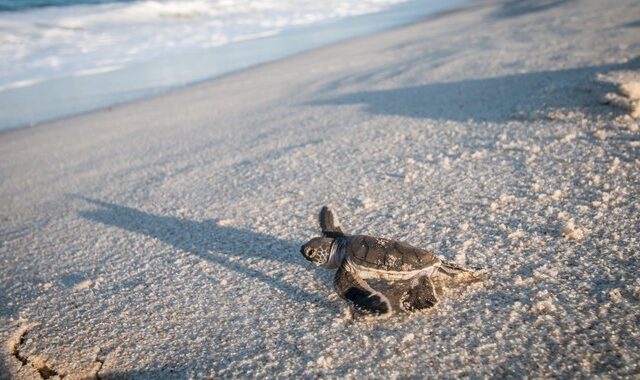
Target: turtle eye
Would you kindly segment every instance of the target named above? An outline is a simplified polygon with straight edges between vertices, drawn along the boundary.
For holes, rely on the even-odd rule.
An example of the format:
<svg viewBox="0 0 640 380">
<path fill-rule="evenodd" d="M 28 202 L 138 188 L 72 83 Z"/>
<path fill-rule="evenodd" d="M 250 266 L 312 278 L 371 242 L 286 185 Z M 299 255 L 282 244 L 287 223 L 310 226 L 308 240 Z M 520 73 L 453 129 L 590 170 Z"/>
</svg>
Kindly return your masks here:
<svg viewBox="0 0 640 380">
<path fill-rule="evenodd" d="M 315 251 L 314 249 L 310 249 L 307 251 L 307 255 L 310 257 L 313 257 L 315 255 Z"/>
</svg>

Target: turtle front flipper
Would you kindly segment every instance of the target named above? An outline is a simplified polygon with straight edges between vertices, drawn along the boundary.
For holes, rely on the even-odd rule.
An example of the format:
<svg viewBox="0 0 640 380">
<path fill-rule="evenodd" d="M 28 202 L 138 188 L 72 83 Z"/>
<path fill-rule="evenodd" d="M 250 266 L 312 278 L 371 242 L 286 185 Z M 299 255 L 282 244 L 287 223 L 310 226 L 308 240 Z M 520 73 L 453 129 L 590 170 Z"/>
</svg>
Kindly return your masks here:
<svg viewBox="0 0 640 380">
<path fill-rule="evenodd" d="M 429 276 L 423 275 L 412 280 L 410 289 L 400 297 L 400 307 L 406 311 L 412 311 L 425 309 L 433 307 L 438 301 L 437 295 L 433 284 Z"/>
<path fill-rule="evenodd" d="M 323 236 L 333 238 L 346 236 L 339 224 L 337 217 L 331 209 L 327 206 L 323 206 L 320 212 L 319 217 L 319 222 L 322 232 Z"/>
<path fill-rule="evenodd" d="M 376 315 L 386 315 L 392 312 L 391 304 L 387 298 L 381 293 L 372 288 L 360 277 L 356 271 L 351 268 L 347 261 L 342 263 L 335 276 L 334 282 L 335 288 L 340 297 L 350 302 L 353 307 L 359 312 L 363 314 Z"/>
</svg>

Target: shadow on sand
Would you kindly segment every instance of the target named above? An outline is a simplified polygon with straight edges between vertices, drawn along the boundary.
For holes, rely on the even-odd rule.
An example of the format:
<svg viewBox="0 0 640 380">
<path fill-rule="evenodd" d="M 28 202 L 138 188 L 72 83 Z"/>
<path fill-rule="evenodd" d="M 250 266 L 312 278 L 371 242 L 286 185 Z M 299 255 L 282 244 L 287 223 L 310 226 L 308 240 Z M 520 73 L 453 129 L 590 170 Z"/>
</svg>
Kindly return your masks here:
<svg viewBox="0 0 640 380">
<path fill-rule="evenodd" d="M 504 121 L 510 119 L 529 118 L 539 112 L 559 108 L 580 109 L 588 115 L 601 114 L 613 111 L 612 107 L 602 104 L 601 100 L 605 93 L 615 91 L 613 84 L 596 81 L 596 74 L 610 71 L 640 68 L 640 57 L 625 63 L 594 66 L 553 71 L 536 72 L 481 79 L 474 79 L 445 83 L 438 83 L 400 88 L 349 93 L 328 99 L 322 99 L 309 103 L 315 106 L 364 104 L 368 112 L 379 115 L 393 115 L 409 117 L 466 121 L 470 119 L 489 121 Z M 342 83 L 352 82 L 351 78 L 345 78 L 328 87 L 329 91 L 341 87 Z"/>
<path fill-rule="evenodd" d="M 294 301 L 301 303 L 307 302 L 326 303 L 327 299 L 310 293 L 278 278 L 245 265 L 242 259 L 259 258 L 276 262 L 280 265 L 293 265 L 310 272 L 311 277 L 316 273 L 298 253 L 301 242 L 285 240 L 265 234 L 237 228 L 218 225 L 218 220 L 196 221 L 168 216 L 154 215 L 135 209 L 81 196 L 74 196 L 98 207 L 96 210 L 78 212 L 81 217 L 104 224 L 117 227 L 163 241 L 178 250 L 185 251 L 240 275 L 260 281 L 267 287 L 278 289 Z M 230 255 L 239 259 L 232 260 Z"/>
</svg>

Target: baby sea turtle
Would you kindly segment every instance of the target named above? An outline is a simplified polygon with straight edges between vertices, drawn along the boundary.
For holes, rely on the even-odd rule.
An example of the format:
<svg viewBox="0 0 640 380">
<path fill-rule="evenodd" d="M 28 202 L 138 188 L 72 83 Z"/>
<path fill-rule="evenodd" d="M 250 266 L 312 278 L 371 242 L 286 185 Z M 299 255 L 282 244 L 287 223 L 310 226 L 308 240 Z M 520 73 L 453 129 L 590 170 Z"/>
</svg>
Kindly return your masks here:
<svg viewBox="0 0 640 380">
<path fill-rule="evenodd" d="M 329 269 L 338 269 L 335 275 L 334 286 L 339 296 L 349 302 L 358 311 L 364 314 L 381 315 L 391 314 L 393 310 L 390 300 L 382 293 L 373 289 L 365 280 L 404 281 L 410 284 L 398 299 L 400 310 L 409 311 L 431 308 L 439 301 L 432 280 L 439 277 L 452 278 L 462 273 L 477 274 L 482 270 L 466 268 L 443 260 L 429 251 L 414 247 L 403 242 L 363 235 L 347 235 L 341 228 L 333 211 L 326 206 L 321 209 L 319 220 L 323 236 L 313 238 L 301 247 L 301 254 L 308 260 L 319 266 Z"/>
</svg>

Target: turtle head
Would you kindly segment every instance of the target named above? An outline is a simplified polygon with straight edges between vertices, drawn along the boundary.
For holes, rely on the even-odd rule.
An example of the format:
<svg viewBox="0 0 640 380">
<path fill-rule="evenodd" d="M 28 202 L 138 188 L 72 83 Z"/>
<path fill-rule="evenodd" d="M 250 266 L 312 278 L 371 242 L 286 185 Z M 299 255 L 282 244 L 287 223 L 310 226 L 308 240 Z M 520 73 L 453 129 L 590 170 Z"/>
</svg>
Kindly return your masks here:
<svg viewBox="0 0 640 380">
<path fill-rule="evenodd" d="M 302 246 L 300 250 L 301 254 L 308 260 L 312 262 L 318 266 L 328 266 L 331 256 L 332 246 L 334 238 L 318 237 L 312 239 Z"/>
</svg>

